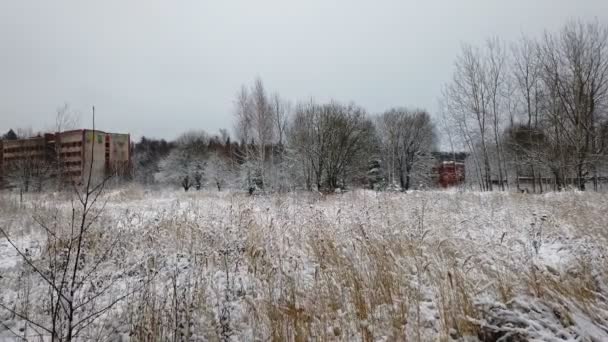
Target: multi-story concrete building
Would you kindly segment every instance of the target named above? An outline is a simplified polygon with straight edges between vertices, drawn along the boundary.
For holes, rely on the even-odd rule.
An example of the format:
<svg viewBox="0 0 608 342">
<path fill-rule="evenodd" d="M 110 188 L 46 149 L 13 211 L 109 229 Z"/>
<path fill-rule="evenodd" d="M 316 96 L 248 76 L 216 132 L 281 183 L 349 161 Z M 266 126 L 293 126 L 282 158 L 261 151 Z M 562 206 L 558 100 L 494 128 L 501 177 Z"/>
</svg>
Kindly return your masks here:
<svg viewBox="0 0 608 342">
<path fill-rule="evenodd" d="M 41 136 L 27 139 L 0 141 L 0 185 L 9 186 L 13 183 L 26 181 L 26 189 L 31 178 L 39 177 L 52 178 L 67 182 L 81 183 L 88 178 L 89 169 L 92 173 L 93 177 L 98 179 L 111 175 L 128 175 L 131 171 L 131 144 L 129 134 L 108 133 L 96 130 L 81 129 L 62 132 L 45 134 Z"/>
</svg>

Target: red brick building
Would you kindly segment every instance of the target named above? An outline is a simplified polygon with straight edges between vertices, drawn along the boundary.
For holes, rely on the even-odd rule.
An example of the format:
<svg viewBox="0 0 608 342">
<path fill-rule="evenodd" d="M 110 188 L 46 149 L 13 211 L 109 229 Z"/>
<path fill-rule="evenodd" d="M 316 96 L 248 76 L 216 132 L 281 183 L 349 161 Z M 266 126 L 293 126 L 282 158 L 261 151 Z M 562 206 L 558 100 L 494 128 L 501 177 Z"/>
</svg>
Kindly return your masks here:
<svg viewBox="0 0 608 342">
<path fill-rule="evenodd" d="M 445 161 L 434 167 L 434 172 L 437 176 L 437 184 L 441 187 L 446 188 L 464 183 L 465 179 L 465 167 L 464 163 L 460 162 L 450 161 Z"/>
<path fill-rule="evenodd" d="M 437 163 L 432 170 L 434 180 L 436 185 L 445 188 L 458 185 L 464 183 L 466 177 L 465 166 L 466 153 L 450 153 L 438 152 L 433 154 Z"/>
</svg>

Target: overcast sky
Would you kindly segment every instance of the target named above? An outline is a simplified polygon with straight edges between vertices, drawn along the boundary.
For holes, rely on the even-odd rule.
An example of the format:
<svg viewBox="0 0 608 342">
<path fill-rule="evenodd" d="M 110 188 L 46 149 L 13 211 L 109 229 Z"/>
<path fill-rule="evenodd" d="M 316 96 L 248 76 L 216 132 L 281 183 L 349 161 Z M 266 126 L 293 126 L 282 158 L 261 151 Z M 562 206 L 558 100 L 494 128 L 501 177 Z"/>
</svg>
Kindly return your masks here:
<svg viewBox="0 0 608 342">
<path fill-rule="evenodd" d="M 212 133 L 223 127 L 233 129 L 233 98 L 242 83 L 250 84 L 256 76 L 261 77 L 269 91 L 276 91 L 293 102 L 313 97 L 321 102 L 331 98 L 344 102 L 355 101 L 373 114 L 394 106 L 423 107 L 434 113 L 441 86 L 451 78 L 453 62 L 462 42 L 481 43 L 492 34 L 507 40 L 516 39 L 523 33 L 534 35 L 557 29 L 569 19 L 608 21 L 608 0 L 468 0 L 403 0 L 399 1 L 315 0 L 288 1 L 284 0 L 158 1 L 154 0 L 86 1 L 60 1 L 0 0 L 0 131 L 13 127 L 29 127 L 40 130 L 50 127 L 57 107 L 66 102 L 82 114 L 81 125 L 89 125 L 91 105 L 96 105 L 98 129 L 172 139 L 188 129 L 203 129 Z"/>
</svg>

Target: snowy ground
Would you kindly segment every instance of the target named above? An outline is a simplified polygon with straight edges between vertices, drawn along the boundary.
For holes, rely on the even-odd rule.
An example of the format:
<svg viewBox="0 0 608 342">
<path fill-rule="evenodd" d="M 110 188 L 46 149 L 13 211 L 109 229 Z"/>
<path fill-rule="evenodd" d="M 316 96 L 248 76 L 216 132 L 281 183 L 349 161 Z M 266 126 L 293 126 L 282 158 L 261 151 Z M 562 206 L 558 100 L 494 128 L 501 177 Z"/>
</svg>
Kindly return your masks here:
<svg viewBox="0 0 608 342">
<path fill-rule="evenodd" d="M 281 341 L 286 340 L 439 341 L 608 341 L 608 214 L 608 196 L 600 194 L 575 192 L 534 195 L 499 193 L 447 192 L 377 193 L 363 190 L 325 197 L 309 193 L 251 197 L 238 193 L 149 191 L 133 188 L 111 191 L 104 197 L 107 201 L 87 247 L 86 263 L 92 264 L 105 256 L 83 298 L 107 288 L 91 305 L 91 311 L 125 294 L 131 294 L 81 332 L 81 339 L 106 340 L 190 340 Z M 14 194 L 0 194 L 0 223 L 20 249 L 44 266 L 47 235 L 37 221 L 59 230 L 69 225 L 71 206 L 68 196 L 60 193 L 26 198 L 22 205 Z M 0 303 L 48 327 L 48 288 L 5 240 L 0 237 Z M 0 306 L 0 340 L 35 335 L 38 329 Z"/>
</svg>

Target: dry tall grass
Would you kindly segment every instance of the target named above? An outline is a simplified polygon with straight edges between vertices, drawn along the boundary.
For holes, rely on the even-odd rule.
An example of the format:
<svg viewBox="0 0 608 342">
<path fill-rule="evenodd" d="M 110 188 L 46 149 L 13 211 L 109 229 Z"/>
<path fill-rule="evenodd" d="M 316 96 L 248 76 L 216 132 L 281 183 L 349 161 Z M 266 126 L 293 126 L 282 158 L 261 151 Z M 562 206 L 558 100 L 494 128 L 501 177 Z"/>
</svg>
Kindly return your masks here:
<svg viewBox="0 0 608 342">
<path fill-rule="evenodd" d="M 587 331 L 588 337 L 608 335 L 607 262 L 603 259 L 607 242 L 608 217 L 604 213 L 608 200 L 605 195 L 590 193 L 568 193 L 539 196 L 499 193 L 418 192 L 406 194 L 379 193 L 360 191 L 320 198 L 308 193 L 254 197 L 233 193 L 212 193 L 166 194 L 135 189 L 111 193 L 100 225 L 111 231 L 120 229 L 122 236 L 113 258 L 117 269 L 129 269 L 123 280 L 125 290 L 143 282 L 145 286 L 91 328 L 88 336 L 120 336 L 135 341 L 185 340 L 334 341 L 445 341 L 466 339 L 493 340 L 517 340 L 585 337 L 586 324 L 592 324 L 597 331 Z M 0 295 L 0 299 L 15 304 L 20 285 L 17 274 L 24 268 L 23 264 L 2 269 L 1 287 L 16 295 Z M 29 211 L 21 211 L 2 220 L 14 225 L 26 224 Z M 43 302 L 30 297 L 28 310 L 44 312 Z M 91 247 L 91 260 L 101 257 L 94 251 L 103 249 Z M 43 291 L 31 291 L 28 296 L 43 296 Z M 10 319 L 0 309 L 0 321 Z M 37 208 L 49 208 L 43 203 L 38 202 Z M 100 270 L 109 276 L 113 270 Z M 99 243 L 108 243 L 101 235 Z"/>
</svg>

